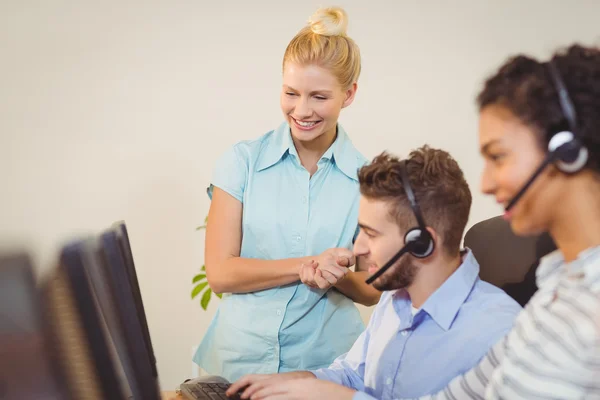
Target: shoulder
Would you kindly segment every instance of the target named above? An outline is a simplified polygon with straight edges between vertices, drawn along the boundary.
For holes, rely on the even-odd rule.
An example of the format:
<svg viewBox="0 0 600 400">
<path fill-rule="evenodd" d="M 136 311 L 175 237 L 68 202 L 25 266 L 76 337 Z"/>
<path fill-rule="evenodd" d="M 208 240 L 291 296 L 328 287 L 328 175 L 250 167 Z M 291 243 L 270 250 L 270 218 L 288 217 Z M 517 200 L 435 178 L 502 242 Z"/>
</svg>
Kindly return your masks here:
<svg viewBox="0 0 600 400">
<path fill-rule="evenodd" d="M 358 171 L 370 161 L 355 147 L 350 138 L 341 125 L 338 125 L 339 133 L 341 135 L 340 142 L 336 147 L 335 152 L 335 157 L 339 168 L 350 178 L 356 181 L 358 180 Z"/>
<path fill-rule="evenodd" d="M 359 151 L 355 148 L 354 147 L 355 155 L 359 168 L 369 163 L 371 161 Z"/>
<path fill-rule="evenodd" d="M 218 156 L 214 165 L 210 184 L 208 190 L 208 195 L 212 200 L 212 195 L 213 187 L 218 187 L 231 195 L 240 201 L 243 201 L 244 193 L 246 189 L 247 183 L 256 167 L 258 161 L 269 145 L 274 131 L 270 131 L 255 139 L 238 141 L 227 148 Z"/>
<path fill-rule="evenodd" d="M 357 167 L 359 168 L 365 165 L 365 164 L 369 163 L 370 160 L 357 149 L 352 142 L 348 139 L 348 144 L 347 142 L 346 150 L 351 156 L 355 161 Z"/>
<path fill-rule="evenodd" d="M 275 131 L 271 130 L 254 139 L 241 140 L 236 142 L 225 149 L 221 154 L 219 158 L 235 158 L 241 160 L 249 161 L 257 157 L 263 150 L 271 145 L 272 139 Z"/>
<path fill-rule="evenodd" d="M 356 166 L 357 178 L 358 180 L 358 172 L 359 172 L 361 168 L 370 163 L 370 160 L 357 150 L 355 150 Z"/>
<path fill-rule="evenodd" d="M 474 335 L 473 339 L 480 342 L 486 346 L 491 346 L 511 330 L 518 315 L 522 312 L 523 308 L 512 298 L 499 288 L 484 281 L 478 279 L 473 288 L 469 296 L 462 306 L 459 312 L 459 316 L 462 321 L 471 328 Z"/>
<path fill-rule="evenodd" d="M 517 318 L 522 311 L 522 307 L 502 290 L 486 282 L 478 280 L 469 296 L 462 305 L 451 328 L 457 332 L 459 342 L 468 346 L 469 350 L 463 354 L 473 366 L 495 345 L 503 338 L 508 335 L 515 325 Z"/>
<path fill-rule="evenodd" d="M 523 308 L 511 297 L 504 291 L 496 286 L 493 285 L 478 278 L 465 304 L 474 311 L 481 313 L 499 313 L 518 314 Z"/>
</svg>

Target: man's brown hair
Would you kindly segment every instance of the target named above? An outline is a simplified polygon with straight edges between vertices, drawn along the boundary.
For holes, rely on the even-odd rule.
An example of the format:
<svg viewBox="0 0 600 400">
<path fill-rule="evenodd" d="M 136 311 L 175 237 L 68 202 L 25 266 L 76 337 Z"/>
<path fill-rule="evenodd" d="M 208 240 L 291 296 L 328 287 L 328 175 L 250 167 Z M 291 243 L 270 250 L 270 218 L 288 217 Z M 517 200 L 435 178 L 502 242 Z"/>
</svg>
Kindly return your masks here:
<svg viewBox="0 0 600 400">
<path fill-rule="evenodd" d="M 447 254 L 455 255 L 460 249 L 461 239 L 468 220 L 472 201 L 471 193 L 462 171 L 450 154 L 443 150 L 431 148 L 426 145 L 411 152 L 405 162 L 407 175 L 426 225 L 434 229 L 442 238 L 443 243 L 437 243 L 438 246 L 442 245 Z M 402 231 L 418 225 L 402 183 L 400 159 L 383 151 L 370 163 L 361 168 L 358 175 L 361 194 L 369 199 L 382 200 L 392 205 L 390 214 L 397 222 Z"/>
</svg>

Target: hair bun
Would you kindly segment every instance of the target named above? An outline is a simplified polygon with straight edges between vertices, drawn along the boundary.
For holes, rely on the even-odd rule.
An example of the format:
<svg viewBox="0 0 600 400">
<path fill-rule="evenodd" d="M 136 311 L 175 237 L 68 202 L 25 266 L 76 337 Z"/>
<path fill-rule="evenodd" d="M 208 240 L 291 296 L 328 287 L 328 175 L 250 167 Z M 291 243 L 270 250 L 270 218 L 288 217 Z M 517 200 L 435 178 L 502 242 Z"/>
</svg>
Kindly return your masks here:
<svg viewBox="0 0 600 400">
<path fill-rule="evenodd" d="M 345 36 L 347 32 L 348 19 L 347 14 L 341 7 L 329 7 L 327 8 L 320 8 L 314 13 L 308 21 L 311 29 L 314 33 L 326 36 Z"/>
</svg>

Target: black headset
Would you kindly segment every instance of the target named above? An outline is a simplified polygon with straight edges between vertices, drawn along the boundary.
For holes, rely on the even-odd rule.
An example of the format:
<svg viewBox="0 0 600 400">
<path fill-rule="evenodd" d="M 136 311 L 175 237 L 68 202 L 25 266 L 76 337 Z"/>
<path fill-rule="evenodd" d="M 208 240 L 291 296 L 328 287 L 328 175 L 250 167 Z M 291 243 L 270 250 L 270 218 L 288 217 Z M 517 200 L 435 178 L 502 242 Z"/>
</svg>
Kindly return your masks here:
<svg viewBox="0 0 600 400">
<path fill-rule="evenodd" d="M 564 130 L 554 133 L 548 143 L 548 152 L 544 160 L 517 194 L 513 197 L 505 208 L 506 212 L 510 210 L 525 193 L 528 188 L 546 167 L 552 163 L 561 171 L 568 174 L 573 174 L 585 167 L 588 159 L 588 150 L 577 137 L 577 119 L 575 109 L 563 80 L 556 66 L 551 59 L 548 63 L 549 70 L 554 86 L 558 93 L 559 103 L 563 114 L 568 124 L 569 130 Z"/>
<path fill-rule="evenodd" d="M 402 184 L 412 210 L 416 218 L 418 226 L 412 228 L 407 231 L 404 237 L 405 245 L 383 266 L 366 280 L 366 283 L 369 284 L 373 282 L 395 263 L 402 255 L 408 252 L 413 256 L 419 258 L 424 258 L 429 256 L 433 253 L 435 246 L 435 242 L 431 234 L 427 231 L 425 223 L 417 201 L 411 186 L 406 168 L 406 160 L 402 160 L 400 164 L 400 168 Z"/>
</svg>

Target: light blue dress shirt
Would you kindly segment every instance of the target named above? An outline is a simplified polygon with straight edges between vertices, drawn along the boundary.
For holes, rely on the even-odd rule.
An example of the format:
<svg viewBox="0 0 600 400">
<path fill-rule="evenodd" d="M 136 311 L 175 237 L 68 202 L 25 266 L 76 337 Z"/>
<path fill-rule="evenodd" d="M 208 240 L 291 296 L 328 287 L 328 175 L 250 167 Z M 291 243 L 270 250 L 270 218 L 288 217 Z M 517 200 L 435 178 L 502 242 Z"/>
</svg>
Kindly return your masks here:
<svg viewBox="0 0 600 400">
<path fill-rule="evenodd" d="M 384 292 L 365 330 L 348 353 L 339 357 L 329 368 L 312 371 L 318 378 L 328 380 L 357 390 L 353 400 L 413 398 L 439 391 L 455 377 L 469 370 L 510 330 L 517 315 L 521 310 L 520 305 L 500 289 L 479 279 L 479 265 L 470 250 L 466 249 L 461 266 L 433 293 L 413 316 L 411 301 L 405 290 Z"/>
<path fill-rule="evenodd" d="M 357 172 L 367 161 L 355 148 L 340 125 L 336 139 L 318 162 L 318 169 L 312 177 L 301 164 L 291 137 L 289 125 L 284 123 L 256 140 L 242 141 L 233 146 L 218 159 L 211 184 L 227 192 L 243 203 L 241 257 L 273 260 L 317 255 L 330 248 L 339 247 L 351 249 L 357 230 L 359 191 Z M 309 287 L 299 282 L 251 293 L 224 295 L 216 313 L 194 357 L 194 361 L 210 374 L 219 375 L 233 382 L 247 373 L 271 373 L 322 368 L 331 364 L 335 358 L 348 351 L 365 328 L 358 310 L 353 301 L 335 289 L 323 290 Z"/>
</svg>

